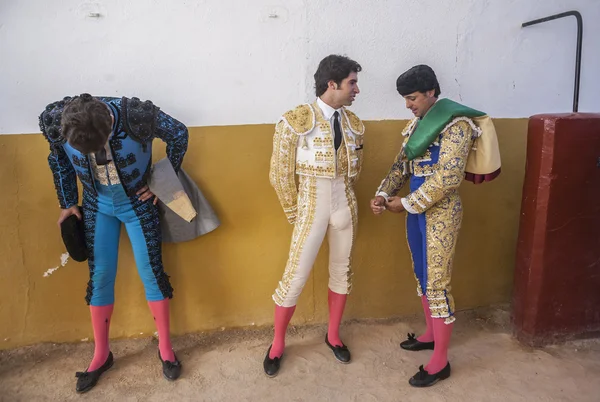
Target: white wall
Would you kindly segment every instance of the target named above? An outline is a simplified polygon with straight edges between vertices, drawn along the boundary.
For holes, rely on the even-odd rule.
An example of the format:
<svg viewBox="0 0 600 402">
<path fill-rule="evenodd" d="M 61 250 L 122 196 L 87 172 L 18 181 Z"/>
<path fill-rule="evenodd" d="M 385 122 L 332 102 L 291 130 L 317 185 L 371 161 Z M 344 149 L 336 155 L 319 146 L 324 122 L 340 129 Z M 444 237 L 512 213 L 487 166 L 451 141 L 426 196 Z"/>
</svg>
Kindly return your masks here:
<svg viewBox="0 0 600 402">
<path fill-rule="evenodd" d="M 313 98 L 312 76 L 320 59 L 331 53 L 346 54 L 360 62 L 365 70 L 359 76 L 361 91 L 353 108 L 365 120 L 409 118 L 395 89 L 395 78 L 410 66 L 424 62 L 434 68 L 441 83 L 443 95 L 487 112 L 496 117 L 523 117 L 542 112 L 570 112 L 573 87 L 576 25 L 573 17 L 522 29 L 521 22 L 573 9 L 583 13 L 585 30 L 581 84 L 580 111 L 600 111 L 600 44 L 600 0 L 187 0 L 100 0 L 88 3 L 76 0 L 0 0 L 0 134 L 38 132 L 37 116 L 46 104 L 67 95 L 89 92 L 96 95 L 135 96 L 152 101 L 190 126 L 273 123 L 284 110 Z M 100 12 L 101 18 L 89 18 L 89 12 Z"/>
</svg>

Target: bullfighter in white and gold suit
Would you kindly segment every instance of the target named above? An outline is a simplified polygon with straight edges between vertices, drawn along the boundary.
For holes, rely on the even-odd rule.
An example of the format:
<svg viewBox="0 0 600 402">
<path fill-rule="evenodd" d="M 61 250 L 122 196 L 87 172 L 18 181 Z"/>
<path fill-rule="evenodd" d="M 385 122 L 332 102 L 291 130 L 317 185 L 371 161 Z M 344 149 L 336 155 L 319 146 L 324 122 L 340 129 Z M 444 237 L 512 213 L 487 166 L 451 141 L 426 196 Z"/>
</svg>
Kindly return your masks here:
<svg viewBox="0 0 600 402">
<path fill-rule="evenodd" d="M 361 71 L 360 64 L 343 56 L 331 55 L 322 60 L 315 75 L 316 101 L 311 104 L 304 104 L 285 113 L 276 125 L 270 169 L 270 181 L 276 192 L 288 220 L 294 227 L 289 255 L 283 276 L 272 297 L 275 302 L 275 335 L 264 361 L 264 371 L 269 376 L 274 376 L 278 372 L 285 345 L 285 333 L 301 292 L 309 276 L 318 252 L 327 233 L 330 247 L 329 266 L 329 326 L 325 341 L 339 361 L 346 363 L 350 362 L 350 353 L 339 337 L 339 327 L 347 297 L 351 289 L 351 257 L 357 222 L 357 205 L 353 186 L 360 173 L 362 162 L 364 125 L 356 115 L 344 107 L 351 105 L 359 91 L 357 83 L 357 73 Z M 295 175 L 299 175 L 299 187 L 296 186 Z"/>
</svg>

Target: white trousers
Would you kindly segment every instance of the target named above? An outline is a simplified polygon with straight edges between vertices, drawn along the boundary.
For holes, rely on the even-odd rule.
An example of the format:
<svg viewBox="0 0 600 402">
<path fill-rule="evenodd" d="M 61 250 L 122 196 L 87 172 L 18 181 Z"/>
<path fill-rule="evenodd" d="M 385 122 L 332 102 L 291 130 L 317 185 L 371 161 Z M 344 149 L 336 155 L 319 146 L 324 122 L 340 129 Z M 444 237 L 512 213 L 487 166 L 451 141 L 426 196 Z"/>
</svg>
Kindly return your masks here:
<svg viewBox="0 0 600 402">
<path fill-rule="evenodd" d="M 351 290 L 351 256 L 357 224 L 357 204 L 354 192 L 350 185 L 347 177 L 338 177 L 333 179 L 304 176 L 300 176 L 297 219 L 295 223 L 288 259 L 283 277 L 272 297 L 278 306 L 289 307 L 295 306 L 305 284 L 308 279 L 317 255 L 326 234 L 328 234 L 329 251 L 329 290 L 339 294 L 348 294 Z"/>
</svg>

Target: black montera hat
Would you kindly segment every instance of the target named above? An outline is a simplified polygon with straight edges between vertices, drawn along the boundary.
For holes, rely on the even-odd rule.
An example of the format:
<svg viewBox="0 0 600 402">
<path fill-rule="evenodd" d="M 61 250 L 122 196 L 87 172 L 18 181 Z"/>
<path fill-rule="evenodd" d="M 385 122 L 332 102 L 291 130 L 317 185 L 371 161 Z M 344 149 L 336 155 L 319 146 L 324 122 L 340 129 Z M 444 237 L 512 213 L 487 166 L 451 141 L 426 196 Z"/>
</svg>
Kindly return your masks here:
<svg viewBox="0 0 600 402">
<path fill-rule="evenodd" d="M 67 251 L 73 260 L 80 262 L 87 260 L 88 255 L 85 238 L 84 226 L 83 221 L 79 219 L 76 215 L 71 215 L 66 220 L 61 223 L 61 235 Z"/>
</svg>

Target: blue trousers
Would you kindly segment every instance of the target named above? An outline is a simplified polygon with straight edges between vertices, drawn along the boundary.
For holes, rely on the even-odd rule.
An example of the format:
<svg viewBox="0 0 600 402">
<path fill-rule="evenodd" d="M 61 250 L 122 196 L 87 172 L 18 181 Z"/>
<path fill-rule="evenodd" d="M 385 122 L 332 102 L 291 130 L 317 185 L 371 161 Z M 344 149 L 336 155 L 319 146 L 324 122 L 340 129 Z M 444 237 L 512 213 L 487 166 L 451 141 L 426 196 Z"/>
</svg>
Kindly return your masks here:
<svg viewBox="0 0 600 402">
<path fill-rule="evenodd" d="M 118 259 L 118 249 L 122 223 L 124 224 L 131 243 L 137 268 L 145 289 L 147 301 L 157 301 L 172 297 L 173 290 L 162 264 L 161 236 L 158 209 L 153 204 L 151 199 L 144 202 L 140 201 L 137 196 L 128 197 L 121 184 L 107 186 L 96 183 L 97 195 L 84 191 L 83 210 L 87 245 L 89 257 L 90 279 L 88 283 L 86 302 L 94 307 L 114 304 L 114 290 Z"/>
<path fill-rule="evenodd" d="M 413 262 L 414 274 L 418 284 L 418 295 L 426 295 L 433 318 L 446 318 L 446 322 L 450 324 L 454 319 L 455 306 L 450 287 L 452 266 L 458 235 L 462 220 L 462 205 L 457 191 L 453 191 L 422 214 L 407 214 L 406 224 L 408 242 Z M 416 191 L 424 181 L 424 177 L 412 177 L 410 184 L 411 191 Z"/>
<path fill-rule="evenodd" d="M 414 274 L 417 280 L 421 293 L 426 295 L 426 289 L 428 281 L 427 246 L 427 237 L 426 218 L 425 214 L 408 214 L 406 221 L 408 242 L 413 262 Z"/>
</svg>

